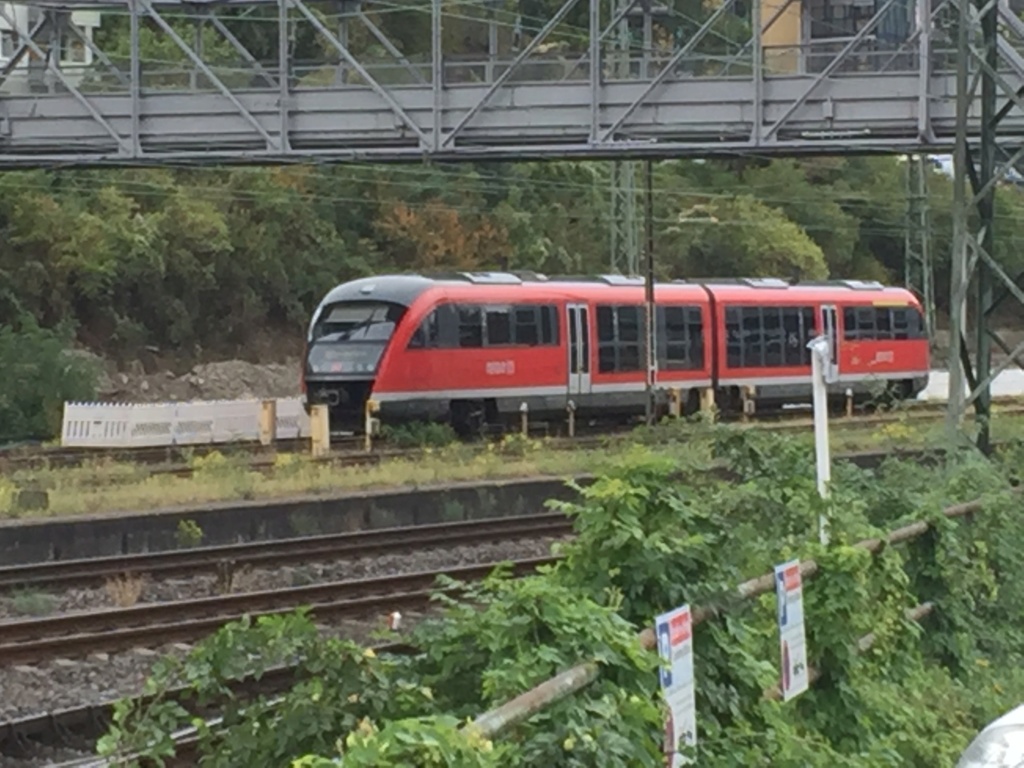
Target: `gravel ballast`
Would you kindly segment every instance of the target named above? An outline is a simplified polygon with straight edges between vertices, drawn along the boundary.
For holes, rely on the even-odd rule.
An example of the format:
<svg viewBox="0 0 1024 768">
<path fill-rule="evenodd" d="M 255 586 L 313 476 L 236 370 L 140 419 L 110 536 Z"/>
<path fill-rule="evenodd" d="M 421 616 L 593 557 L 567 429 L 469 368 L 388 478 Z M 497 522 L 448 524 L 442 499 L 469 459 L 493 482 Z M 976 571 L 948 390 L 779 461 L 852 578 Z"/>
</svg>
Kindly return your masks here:
<svg viewBox="0 0 1024 768">
<path fill-rule="evenodd" d="M 399 554 L 386 554 L 311 563 L 299 566 L 240 568 L 233 575 L 230 592 L 235 593 L 280 589 L 318 583 L 380 577 L 462 565 L 549 555 L 554 537 L 440 547 Z M 14 593 L 0 597 L 0 620 L 19 620 L 53 614 L 114 608 L 127 605 L 185 600 L 227 594 L 217 576 L 200 574 L 192 577 L 154 580 L 143 577 L 137 585 L 140 589 L 135 601 L 120 600 L 118 585 L 109 583 L 104 587 L 68 588 L 51 592 L 38 591 Z"/>
<path fill-rule="evenodd" d="M 156 649 L 138 649 L 110 654 L 98 653 L 76 659 L 58 659 L 32 666 L 0 666 L 0 723 L 62 709 L 102 703 L 121 697 L 139 693 L 156 660 L 167 654 L 184 655 L 190 646 L 178 644 Z M 489 562 L 547 556 L 554 538 L 459 546 L 344 560 L 293 567 L 253 569 L 237 577 L 233 592 L 280 588 L 322 582 L 376 577 Z M 187 579 L 145 582 L 138 602 L 181 600 L 218 594 L 215 577 L 202 575 Z M 57 612 L 116 607 L 111 594 L 102 589 L 69 589 L 50 598 Z M 385 629 L 386 598 L 382 598 L 382 615 L 361 620 L 347 619 L 329 623 L 325 631 L 365 643 L 371 643 L 373 633 Z M 43 754 L 15 762 L 13 757 L 0 755 L 0 764 L 14 768 L 49 764 L 75 756 L 58 749 L 59 754 Z M 11 596 L 3 597 L 0 615 L 6 620 L 27 618 L 16 611 Z M 422 614 L 409 613 L 403 617 L 402 628 L 409 629 Z"/>
</svg>

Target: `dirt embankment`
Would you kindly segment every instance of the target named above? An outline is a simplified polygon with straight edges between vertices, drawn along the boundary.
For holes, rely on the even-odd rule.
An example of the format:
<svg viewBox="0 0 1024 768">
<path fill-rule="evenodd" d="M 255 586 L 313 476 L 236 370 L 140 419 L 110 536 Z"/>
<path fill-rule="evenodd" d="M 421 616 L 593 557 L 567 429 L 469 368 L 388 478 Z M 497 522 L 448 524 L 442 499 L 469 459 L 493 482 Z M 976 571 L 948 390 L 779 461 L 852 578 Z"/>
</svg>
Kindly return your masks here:
<svg viewBox="0 0 1024 768">
<path fill-rule="evenodd" d="M 301 362 L 297 359 L 285 363 L 263 364 L 234 360 L 198 364 L 182 376 L 168 370 L 146 373 L 141 364 L 129 365 L 126 370 L 117 370 L 114 366 L 104 363 L 98 386 L 97 398 L 102 401 L 125 402 L 153 402 L 281 397 L 294 397 L 300 395 Z"/>
</svg>

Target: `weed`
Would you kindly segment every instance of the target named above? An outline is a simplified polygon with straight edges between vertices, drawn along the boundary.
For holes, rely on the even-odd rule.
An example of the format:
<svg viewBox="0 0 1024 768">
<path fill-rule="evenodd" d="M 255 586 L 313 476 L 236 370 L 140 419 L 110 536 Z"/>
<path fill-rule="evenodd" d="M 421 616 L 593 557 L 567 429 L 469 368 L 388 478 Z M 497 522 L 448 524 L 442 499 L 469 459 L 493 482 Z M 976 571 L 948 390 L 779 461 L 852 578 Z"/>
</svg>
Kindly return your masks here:
<svg viewBox="0 0 1024 768">
<path fill-rule="evenodd" d="M 185 548 L 197 547 L 202 541 L 204 537 L 204 533 L 201 527 L 193 520 L 181 520 L 177 526 L 176 539 L 180 547 Z"/>
<path fill-rule="evenodd" d="M 501 444 L 478 445 L 458 443 L 425 449 L 410 457 L 384 459 L 376 465 L 342 466 L 311 461 L 307 456 L 283 453 L 265 475 L 252 472 L 241 461 L 214 453 L 193 461 L 205 469 L 188 479 L 159 474 L 127 481 L 136 474 L 145 474 L 145 468 L 111 465 L 18 473 L 0 480 L 0 513 L 10 516 L 14 490 L 32 479 L 51 489 L 49 510 L 21 512 L 24 516 L 65 515 L 192 505 L 245 498 L 270 498 L 383 488 L 424 486 L 437 483 L 534 476 L 563 477 L 594 472 L 597 467 L 619 465 L 638 442 L 677 462 L 700 461 L 710 456 L 710 445 L 721 430 L 742 427 L 707 424 L 698 416 L 693 423 L 683 420 L 658 425 L 654 430 L 605 437 L 598 445 L 583 443 L 570 450 L 549 447 L 545 442 L 510 434 Z M 885 430 L 865 428 L 859 420 L 834 421 L 829 434 L 833 453 L 889 448 L 896 444 L 907 449 L 939 444 L 946 438 L 942 421 L 906 419 Z M 993 420 L 993 438 L 1000 441 L 1020 435 L 1024 419 L 1009 414 Z M 196 547 L 204 540 L 203 531 L 192 521 L 180 524 L 177 534 L 180 547 Z M 813 457 L 811 421 L 797 439 Z"/>
<path fill-rule="evenodd" d="M 22 590 L 12 594 L 10 601 L 11 610 L 18 615 L 38 617 L 52 613 L 56 610 L 58 599 L 54 594 L 29 590 Z"/>
<path fill-rule="evenodd" d="M 107 594 L 116 605 L 121 608 L 127 608 L 135 605 L 140 597 L 145 583 L 144 579 L 134 574 L 126 574 L 106 581 L 104 586 Z"/>
<path fill-rule="evenodd" d="M 526 436 L 521 432 L 511 432 L 503 437 L 498 444 L 498 451 L 507 456 L 525 456 L 528 454 L 535 454 L 543 449 L 544 443 Z M 495 443 L 488 443 L 489 446 Z"/>
<path fill-rule="evenodd" d="M 406 425 L 394 426 L 384 425 L 381 429 L 381 438 L 389 444 L 399 448 L 428 447 L 443 447 L 454 443 L 457 437 L 450 425 L 446 424 L 430 422 L 413 422 Z"/>
</svg>

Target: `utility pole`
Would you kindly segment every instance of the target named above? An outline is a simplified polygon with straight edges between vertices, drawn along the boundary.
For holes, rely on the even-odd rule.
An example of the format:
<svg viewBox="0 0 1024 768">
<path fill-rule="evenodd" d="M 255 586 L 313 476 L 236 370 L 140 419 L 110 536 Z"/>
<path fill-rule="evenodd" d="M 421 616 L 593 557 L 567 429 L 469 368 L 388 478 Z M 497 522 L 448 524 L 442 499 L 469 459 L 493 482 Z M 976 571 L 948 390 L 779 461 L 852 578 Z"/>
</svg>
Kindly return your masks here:
<svg viewBox="0 0 1024 768">
<path fill-rule="evenodd" d="M 656 354 L 654 275 L 654 237 L 653 214 L 653 162 L 648 158 L 646 165 L 645 225 L 646 233 L 645 255 L 646 259 L 645 284 L 646 368 L 647 372 L 646 381 L 646 421 L 649 426 L 654 424 L 656 411 L 655 402 Z"/>
<path fill-rule="evenodd" d="M 926 155 L 908 155 L 905 160 L 908 204 L 905 232 L 905 286 L 919 295 L 923 303 L 925 331 L 930 341 L 934 338 L 935 322 L 935 288 L 931 255 L 931 222 L 927 180 L 928 176 L 928 160 Z"/>
<path fill-rule="evenodd" d="M 638 162 L 630 160 L 616 160 L 612 162 L 611 187 L 611 224 L 610 233 L 611 271 L 629 275 L 638 275 L 640 271 L 639 259 L 640 245 L 639 219 L 637 215 L 637 189 L 636 182 Z M 629 79 L 631 75 L 630 57 L 631 37 L 628 15 L 624 13 L 617 26 L 617 35 L 614 45 L 614 74 L 617 79 Z M 624 12 L 630 4 L 630 0 L 618 0 L 619 12 Z"/>
</svg>

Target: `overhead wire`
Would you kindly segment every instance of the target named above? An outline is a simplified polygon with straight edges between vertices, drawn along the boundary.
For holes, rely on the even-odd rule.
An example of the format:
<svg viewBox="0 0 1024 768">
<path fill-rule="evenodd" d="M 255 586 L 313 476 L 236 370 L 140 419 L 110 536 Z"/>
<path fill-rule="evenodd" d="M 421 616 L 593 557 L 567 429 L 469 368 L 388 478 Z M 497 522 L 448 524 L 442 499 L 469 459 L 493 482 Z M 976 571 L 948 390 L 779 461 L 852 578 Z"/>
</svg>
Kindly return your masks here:
<svg viewBox="0 0 1024 768">
<path fill-rule="evenodd" d="M 102 186 L 119 188 L 133 195 L 144 196 L 148 194 L 172 195 L 179 192 L 193 193 L 198 196 L 206 194 L 213 200 L 223 201 L 227 194 L 233 201 L 246 202 L 258 202 L 267 200 L 267 193 L 253 190 L 232 189 L 226 190 L 223 185 L 213 187 L 176 181 L 169 187 L 153 181 L 121 178 Z M 333 194 L 328 195 L 292 190 L 288 193 L 299 203 L 360 204 L 373 206 L 401 203 L 411 210 L 420 211 L 426 210 L 440 201 L 434 200 L 415 202 L 404 200 L 367 201 L 364 197 Z M 865 227 L 862 222 L 854 219 L 859 234 L 901 237 L 906 229 L 900 225 L 889 227 Z M 477 215 L 493 215 L 493 209 L 484 205 L 453 204 L 444 201 L 443 208 L 460 214 Z M 719 220 L 717 224 L 705 226 L 755 227 L 778 225 L 777 221 L 766 222 L 732 219 Z M 42 182 L 11 185 L 8 179 L 7 183 L 0 182 L 0 188 L 13 186 L 24 190 L 33 189 L 52 192 L 52 185 Z M 834 228 L 828 225 L 804 225 L 794 222 L 799 227 L 808 232 L 831 232 Z M 652 223 L 670 226 L 679 224 L 678 217 L 666 216 L 662 217 L 656 216 Z M 98 187 L 81 186 L 72 181 L 68 186 L 77 191 L 95 191 Z M 686 197 L 702 198 L 703 193 L 686 193 Z M 722 197 L 729 199 L 736 195 L 722 193 Z M 1006 220 L 1016 220 L 1014 216 L 1004 215 Z M 66 189 L 65 194 L 73 191 Z"/>
</svg>

